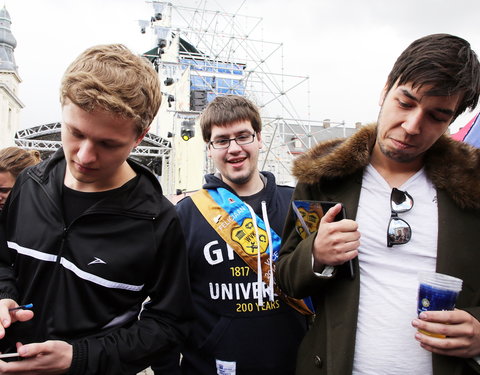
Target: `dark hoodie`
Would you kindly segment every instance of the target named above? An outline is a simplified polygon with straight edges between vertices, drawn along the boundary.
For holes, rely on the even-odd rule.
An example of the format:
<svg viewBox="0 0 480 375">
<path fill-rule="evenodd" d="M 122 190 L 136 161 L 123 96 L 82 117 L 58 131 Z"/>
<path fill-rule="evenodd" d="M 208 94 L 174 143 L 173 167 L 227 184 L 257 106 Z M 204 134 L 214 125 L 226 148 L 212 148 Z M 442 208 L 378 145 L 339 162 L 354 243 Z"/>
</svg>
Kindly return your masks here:
<svg viewBox="0 0 480 375">
<path fill-rule="evenodd" d="M 257 276 L 233 250 L 227 250 L 226 244 L 203 217 L 191 199 L 187 197 L 176 205 L 185 232 L 189 262 L 191 283 L 195 311 L 197 320 L 192 333 L 183 349 L 182 374 L 209 375 L 216 373 L 216 360 L 236 363 L 236 375 L 285 375 L 294 373 L 297 348 L 307 328 L 306 318 L 291 308 L 276 296 L 273 302 L 267 300 L 263 307 L 259 306 L 257 299 L 253 294 L 253 286 L 257 281 Z M 293 190 L 289 187 L 276 185 L 274 176 L 268 172 L 261 172 L 267 181 L 266 186 L 257 202 L 266 200 L 268 221 L 271 227 L 277 234 L 281 235 Z M 226 184 L 213 175 L 206 175 L 205 189 L 225 188 L 234 193 Z M 261 209 L 258 204 L 252 204 L 258 216 L 262 218 Z"/>
</svg>

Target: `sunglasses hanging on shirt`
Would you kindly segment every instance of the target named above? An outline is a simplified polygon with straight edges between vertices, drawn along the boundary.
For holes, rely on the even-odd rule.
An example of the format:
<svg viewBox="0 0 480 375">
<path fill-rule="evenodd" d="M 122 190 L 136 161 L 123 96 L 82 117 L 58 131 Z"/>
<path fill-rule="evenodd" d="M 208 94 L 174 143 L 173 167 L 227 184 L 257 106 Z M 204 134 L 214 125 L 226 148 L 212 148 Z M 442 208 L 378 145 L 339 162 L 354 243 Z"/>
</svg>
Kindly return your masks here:
<svg viewBox="0 0 480 375">
<path fill-rule="evenodd" d="M 390 201 L 391 205 L 391 215 L 387 230 L 387 246 L 390 247 L 397 245 L 406 244 L 411 239 L 412 231 L 410 225 L 403 219 L 399 218 L 398 214 L 404 213 L 412 209 L 414 202 L 412 196 L 405 191 L 402 191 L 396 188 L 392 188 Z"/>
</svg>

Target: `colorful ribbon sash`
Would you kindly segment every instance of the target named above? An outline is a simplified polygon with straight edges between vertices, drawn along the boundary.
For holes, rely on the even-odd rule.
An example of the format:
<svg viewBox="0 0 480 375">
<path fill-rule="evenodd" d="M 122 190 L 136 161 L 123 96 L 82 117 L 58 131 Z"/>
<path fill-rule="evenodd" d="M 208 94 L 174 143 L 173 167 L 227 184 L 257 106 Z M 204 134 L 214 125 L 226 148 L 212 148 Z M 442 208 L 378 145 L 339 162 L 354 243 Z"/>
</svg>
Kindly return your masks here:
<svg viewBox="0 0 480 375">
<path fill-rule="evenodd" d="M 202 189 L 191 195 L 192 200 L 207 221 L 226 243 L 232 247 L 235 251 L 253 271 L 257 273 L 257 265 L 258 249 L 254 224 L 249 210 L 245 203 L 237 196 L 224 188 L 215 189 Z M 256 215 L 257 228 L 259 237 L 262 280 L 268 286 L 274 265 L 270 266 L 270 252 L 265 222 Z M 278 296 L 296 310 L 305 315 L 313 315 L 313 307 L 310 298 L 303 300 L 294 299 L 286 295 L 274 284 L 274 291 Z M 271 229 L 272 247 L 272 260 L 274 263 L 277 259 L 282 239 Z"/>
</svg>

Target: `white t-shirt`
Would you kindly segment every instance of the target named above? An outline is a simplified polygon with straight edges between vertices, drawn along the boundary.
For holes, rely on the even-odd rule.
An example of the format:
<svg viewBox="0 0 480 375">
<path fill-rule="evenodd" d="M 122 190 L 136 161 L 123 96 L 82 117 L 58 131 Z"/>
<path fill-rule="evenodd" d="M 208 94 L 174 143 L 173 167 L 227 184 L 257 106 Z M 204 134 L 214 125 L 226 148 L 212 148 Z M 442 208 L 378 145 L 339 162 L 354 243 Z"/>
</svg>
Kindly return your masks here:
<svg viewBox="0 0 480 375">
<path fill-rule="evenodd" d="M 410 322 L 416 317 L 418 284 L 417 273 L 421 271 L 434 271 L 436 262 L 438 225 L 438 216 L 436 190 L 422 169 L 401 186 L 396 187 L 402 191 L 406 191 L 413 197 L 414 205 L 409 212 L 397 214 L 410 225 L 412 230 L 411 240 L 406 244 L 387 247 L 387 228 L 391 213 L 390 204 L 390 197 L 392 189 L 374 167 L 369 165 L 364 173 L 357 215 L 356 219 L 361 235 L 359 251 L 360 279 L 360 297 L 355 350 L 353 375 L 379 375 L 432 374 L 431 353 L 423 349 L 415 339 L 415 331 Z"/>
</svg>

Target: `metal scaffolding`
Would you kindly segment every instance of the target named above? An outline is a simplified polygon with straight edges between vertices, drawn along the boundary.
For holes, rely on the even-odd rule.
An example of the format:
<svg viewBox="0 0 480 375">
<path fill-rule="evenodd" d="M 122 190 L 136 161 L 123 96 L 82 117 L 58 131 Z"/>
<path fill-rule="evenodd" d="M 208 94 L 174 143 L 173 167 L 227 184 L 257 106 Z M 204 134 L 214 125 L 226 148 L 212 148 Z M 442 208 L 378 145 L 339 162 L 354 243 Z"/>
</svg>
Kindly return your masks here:
<svg viewBox="0 0 480 375">
<path fill-rule="evenodd" d="M 15 142 L 17 146 L 27 149 L 37 149 L 41 154 L 43 160 L 61 147 L 61 141 L 60 137 L 61 131 L 61 123 L 57 122 L 42 125 L 21 130 L 16 133 Z M 129 154 L 135 159 L 150 167 L 159 175 L 161 174 L 161 166 L 168 165 L 171 148 L 171 142 L 151 133 L 147 133 L 141 143 Z"/>
<path fill-rule="evenodd" d="M 208 10 L 207 0 L 202 0 L 197 7 L 180 6 L 170 2 L 150 1 L 154 9 L 149 20 L 138 20 L 141 33 L 153 35 L 153 49 L 142 54 L 152 62 L 162 83 L 162 104 L 150 131 L 139 146 L 132 151 L 132 156 L 152 168 L 159 177 L 166 195 L 195 190 L 201 187 L 203 174 L 213 172 L 214 167 L 207 156 L 205 146 L 200 136 L 197 118 L 206 105 L 217 96 L 231 94 L 243 95 L 253 101 L 260 109 L 263 125 L 262 137 L 263 147 L 260 154 L 260 169 L 274 172 L 279 184 L 294 184 L 291 169 L 293 158 L 322 140 L 350 135 L 356 129 L 346 128 L 344 123 L 327 120 L 320 121 L 310 119 L 310 97 L 309 77 L 284 73 L 284 44 L 262 40 L 262 18 L 243 14 L 238 11 L 234 13 L 223 11 L 220 3 L 215 3 L 213 8 L 221 10 Z M 60 147 L 60 123 L 52 123 L 22 130 L 16 133 L 15 143 L 21 147 L 37 149 L 46 156 Z"/>
<path fill-rule="evenodd" d="M 188 75 L 189 90 L 182 92 L 166 87 L 164 95 L 173 99 L 168 110 L 174 113 L 178 111 L 194 119 L 214 97 L 229 94 L 242 95 L 252 100 L 260 109 L 263 122 L 263 139 L 264 147 L 260 155 L 260 168 L 274 172 L 280 184 L 295 184 L 291 172 L 291 165 L 294 157 L 324 139 L 349 135 L 355 129 L 347 129 L 343 122 L 311 120 L 309 114 L 309 76 L 286 74 L 283 60 L 284 44 L 262 40 L 261 29 L 262 18 L 238 13 L 231 13 L 221 10 L 221 4 L 215 3 L 215 10 L 209 10 L 205 0 L 196 7 L 180 6 L 170 2 L 153 1 L 154 14 L 149 21 L 139 21 L 144 33 L 149 26 L 155 36 L 156 47 L 145 54 L 155 65 L 163 81 L 172 85 L 179 84 L 184 76 Z M 213 166 L 205 156 L 204 173 L 213 172 Z M 174 177 L 172 181 L 164 181 L 163 184 L 179 185 Z M 174 155 L 169 159 L 174 163 L 180 163 L 179 158 Z M 173 155 L 182 145 L 177 143 L 172 150 Z M 179 132 L 173 127 L 171 133 Z"/>
</svg>

